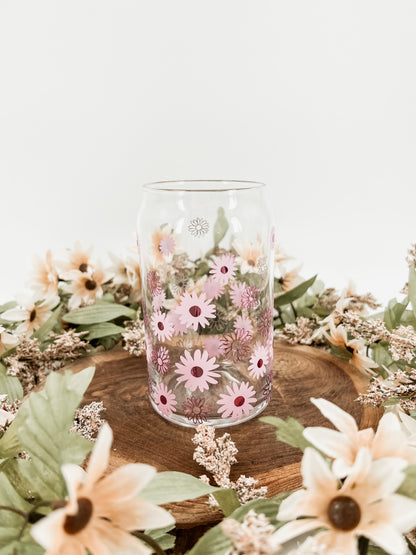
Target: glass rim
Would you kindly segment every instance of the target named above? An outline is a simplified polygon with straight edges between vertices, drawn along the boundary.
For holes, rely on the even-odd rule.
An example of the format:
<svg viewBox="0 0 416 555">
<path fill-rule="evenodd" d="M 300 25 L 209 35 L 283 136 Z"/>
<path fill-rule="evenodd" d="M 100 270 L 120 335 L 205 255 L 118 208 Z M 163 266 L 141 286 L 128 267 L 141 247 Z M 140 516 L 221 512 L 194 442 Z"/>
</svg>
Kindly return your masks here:
<svg viewBox="0 0 416 555">
<path fill-rule="evenodd" d="M 170 180 L 150 182 L 142 185 L 142 188 L 148 191 L 169 191 L 174 192 L 178 191 L 195 192 L 210 192 L 214 191 L 218 192 L 257 189 L 267 186 L 263 182 L 246 180 L 232 180 L 210 179 L 190 179 L 188 180 Z"/>
</svg>

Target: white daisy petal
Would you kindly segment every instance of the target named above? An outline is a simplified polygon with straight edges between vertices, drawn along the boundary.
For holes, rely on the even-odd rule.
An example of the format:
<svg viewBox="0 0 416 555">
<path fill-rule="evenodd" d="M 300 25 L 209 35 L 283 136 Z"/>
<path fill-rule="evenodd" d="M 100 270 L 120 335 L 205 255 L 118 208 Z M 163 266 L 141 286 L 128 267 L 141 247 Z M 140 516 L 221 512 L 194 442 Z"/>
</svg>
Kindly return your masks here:
<svg viewBox="0 0 416 555">
<path fill-rule="evenodd" d="M 109 425 L 105 423 L 100 430 L 88 463 L 87 470 L 87 477 L 85 483 L 87 484 L 91 484 L 100 478 L 103 474 L 108 465 L 109 458 L 109 454 L 113 438 L 113 434 Z"/>
<path fill-rule="evenodd" d="M 274 540 L 279 543 L 283 543 L 300 535 L 314 529 L 322 527 L 324 524 L 320 520 L 316 519 L 304 518 L 306 519 L 295 520 L 288 523 L 284 525 L 276 531 L 273 535 Z"/>
<path fill-rule="evenodd" d="M 358 431 L 358 428 L 355 419 L 348 413 L 343 410 L 333 403 L 322 398 L 317 399 L 315 398 L 311 398 L 311 402 L 317 407 L 326 418 L 332 422 L 335 427 L 351 439 L 354 439 Z"/>
<path fill-rule="evenodd" d="M 312 444 L 331 458 L 341 458 L 347 460 L 351 460 L 351 447 L 345 436 L 337 431 L 322 427 L 307 427 L 303 432 L 304 437 Z"/>
<path fill-rule="evenodd" d="M 388 553 L 392 555 L 406 555 L 408 551 L 406 543 L 402 534 L 393 527 L 382 521 L 382 523 L 376 523 L 363 529 L 362 532 L 365 536 Z"/>
<path fill-rule="evenodd" d="M 301 467 L 304 487 L 312 489 L 318 489 L 322 487 L 326 489 L 336 490 L 338 486 L 338 481 L 321 455 L 315 450 L 308 447 L 305 451 L 302 461 Z"/>
</svg>

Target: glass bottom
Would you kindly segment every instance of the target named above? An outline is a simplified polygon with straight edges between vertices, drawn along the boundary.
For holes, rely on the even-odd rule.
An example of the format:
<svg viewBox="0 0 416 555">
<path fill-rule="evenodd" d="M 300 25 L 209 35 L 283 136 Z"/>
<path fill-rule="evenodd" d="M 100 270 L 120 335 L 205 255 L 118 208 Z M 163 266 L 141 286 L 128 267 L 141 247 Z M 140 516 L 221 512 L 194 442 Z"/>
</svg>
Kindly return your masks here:
<svg viewBox="0 0 416 555">
<path fill-rule="evenodd" d="M 169 422 L 185 427 L 192 428 L 196 428 L 199 424 L 203 423 L 209 426 L 213 426 L 216 428 L 223 428 L 238 425 L 248 421 L 257 416 L 266 408 L 269 403 L 269 400 L 265 400 L 260 403 L 246 416 L 237 420 L 232 421 L 232 417 L 226 418 L 219 417 L 217 418 L 208 418 L 202 422 L 196 423 L 191 422 L 189 419 L 182 415 L 172 413 L 168 416 L 164 416 L 158 409 L 152 398 L 149 396 L 150 403 L 158 415 Z"/>
</svg>

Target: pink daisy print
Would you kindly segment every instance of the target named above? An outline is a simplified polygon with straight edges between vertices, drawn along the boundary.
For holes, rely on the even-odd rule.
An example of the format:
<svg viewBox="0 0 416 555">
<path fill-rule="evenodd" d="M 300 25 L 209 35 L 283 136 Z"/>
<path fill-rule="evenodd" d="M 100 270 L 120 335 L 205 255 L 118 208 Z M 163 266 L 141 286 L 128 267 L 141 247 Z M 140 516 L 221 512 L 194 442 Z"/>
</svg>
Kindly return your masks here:
<svg viewBox="0 0 416 555">
<path fill-rule="evenodd" d="M 250 359 L 250 364 L 248 368 L 250 375 L 256 379 L 262 377 L 265 373 L 267 369 L 266 366 L 269 360 L 267 347 L 264 346 L 257 342 L 254 348 L 254 352 Z"/>
<path fill-rule="evenodd" d="M 266 376 L 265 381 L 265 383 L 262 389 L 262 395 L 268 403 L 269 402 L 270 402 L 272 394 L 273 377 L 273 373 L 271 372 Z"/>
<path fill-rule="evenodd" d="M 178 305 L 176 305 L 176 307 L 168 314 L 168 318 L 171 323 L 172 323 L 174 332 L 174 336 L 181 335 L 185 334 L 187 331 L 187 326 L 180 321 L 180 316 L 175 311 Z"/>
<path fill-rule="evenodd" d="M 220 366 L 215 363 L 215 357 L 209 359 L 208 351 L 201 352 L 199 349 L 194 352 L 193 358 L 189 351 L 185 350 L 185 356 L 180 357 L 181 363 L 176 363 L 176 373 L 182 375 L 176 380 L 179 382 L 185 381 L 185 387 L 190 389 L 193 393 L 198 387 L 201 392 L 205 390 L 209 389 L 209 384 L 217 384 L 220 374 L 213 371 Z"/>
<path fill-rule="evenodd" d="M 253 334 L 253 327 L 251 319 L 248 317 L 242 316 L 238 316 L 235 321 L 234 324 L 234 329 L 239 330 L 239 329 L 244 331 L 250 334 Z"/>
<path fill-rule="evenodd" d="M 241 306 L 249 310 L 256 308 L 259 304 L 259 300 L 260 292 L 258 288 L 253 286 L 246 287 L 241 296 Z"/>
<path fill-rule="evenodd" d="M 208 278 L 204 284 L 203 286 L 203 290 L 206 295 L 207 299 L 218 299 L 224 292 L 224 285 L 212 278 Z"/>
<path fill-rule="evenodd" d="M 152 302 L 152 306 L 155 311 L 160 310 L 163 306 L 164 302 L 166 299 L 166 295 L 164 291 L 162 289 L 162 291 L 154 296 Z"/>
<path fill-rule="evenodd" d="M 162 375 L 166 374 L 169 370 L 170 366 L 170 359 L 169 352 L 167 348 L 163 346 L 153 351 L 152 355 L 151 360 L 158 373 L 162 374 Z"/>
<path fill-rule="evenodd" d="M 157 272 L 152 270 L 147 273 L 146 279 L 147 287 L 152 295 L 156 295 L 162 292 L 162 287 L 160 282 L 160 278 Z"/>
<path fill-rule="evenodd" d="M 251 334 L 244 330 L 239 329 L 223 335 L 221 339 L 221 347 L 223 351 L 223 356 L 226 358 L 231 358 L 234 362 L 247 360 L 251 352 L 250 345 L 252 338 Z"/>
<path fill-rule="evenodd" d="M 170 340 L 172 336 L 174 330 L 172 322 L 168 319 L 167 314 L 163 313 L 159 310 L 152 315 L 151 322 L 151 326 L 154 333 L 157 336 L 158 340 L 163 342 L 166 340 Z"/>
<path fill-rule="evenodd" d="M 159 244 L 159 249 L 161 253 L 165 256 L 168 256 L 174 253 L 175 249 L 175 241 L 172 235 L 165 235 L 161 240 Z"/>
<path fill-rule="evenodd" d="M 153 398 L 160 412 L 165 416 L 169 416 L 172 412 L 176 412 L 175 404 L 177 405 L 176 397 L 174 393 L 170 390 L 162 383 L 155 385 L 153 392 Z"/>
<path fill-rule="evenodd" d="M 184 415 L 196 425 L 204 422 L 207 420 L 207 416 L 210 410 L 210 406 L 206 404 L 206 399 L 192 396 L 190 397 L 183 403 L 182 408 Z"/>
<path fill-rule="evenodd" d="M 208 335 L 205 340 L 204 345 L 206 351 L 208 352 L 209 356 L 219 357 L 223 354 L 223 350 L 221 340 L 221 338 L 216 335 Z"/>
<path fill-rule="evenodd" d="M 262 337 L 267 338 L 269 333 L 272 328 L 273 322 L 273 313 L 272 308 L 268 307 L 263 310 L 257 318 L 257 328 L 259 332 Z"/>
<path fill-rule="evenodd" d="M 185 292 L 180 299 L 180 303 L 175 311 L 179 316 L 180 322 L 188 328 L 192 328 L 195 332 L 199 324 L 203 329 L 208 323 L 208 318 L 215 318 L 215 306 L 207 301 L 205 293 L 198 294 L 195 292 L 191 293 Z"/>
<path fill-rule="evenodd" d="M 254 388 L 248 384 L 250 382 L 244 382 L 239 386 L 234 382 L 231 387 L 227 385 L 228 395 L 224 394 L 220 394 L 221 399 L 217 401 L 217 404 L 222 405 L 218 410 L 222 417 L 223 418 L 227 418 L 231 416 L 231 421 L 233 422 L 242 418 L 243 414 L 247 416 L 253 407 L 252 406 L 256 401 Z"/>
<path fill-rule="evenodd" d="M 232 286 L 230 292 L 230 296 L 232 301 L 234 305 L 240 308 L 242 307 L 242 296 L 246 288 L 246 284 L 242 282 L 235 282 Z"/>
<path fill-rule="evenodd" d="M 236 268 L 236 264 L 235 257 L 231 254 L 227 253 L 217 258 L 211 266 L 210 274 L 212 275 L 214 280 L 222 284 L 227 284 L 229 280 L 233 278 L 235 274 Z"/>
</svg>

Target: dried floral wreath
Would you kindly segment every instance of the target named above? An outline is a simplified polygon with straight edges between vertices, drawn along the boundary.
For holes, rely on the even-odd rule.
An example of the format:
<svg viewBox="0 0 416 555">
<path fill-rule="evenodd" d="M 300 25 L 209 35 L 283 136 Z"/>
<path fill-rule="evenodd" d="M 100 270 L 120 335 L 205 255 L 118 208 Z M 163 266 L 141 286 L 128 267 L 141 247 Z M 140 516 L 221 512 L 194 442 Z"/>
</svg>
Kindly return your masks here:
<svg viewBox="0 0 416 555">
<path fill-rule="evenodd" d="M 36 259 L 30 286 L 32 293 L 0 307 L 0 554 L 40 554 L 163 553 L 175 544 L 173 515 L 159 506 L 209 494 L 209 502 L 220 506 L 225 519 L 202 536 L 189 553 L 193 555 L 211 554 L 256 555 L 280 553 L 311 554 L 387 553 L 401 555 L 416 553 L 411 532 L 416 523 L 416 244 L 408 251 L 409 277 L 399 300 L 393 299 L 384 311 L 369 315 L 380 307 L 371 294 L 358 295 L 351 285 L 342 294 L 315 279 L 302 280 L 298 268 L 289 266 L 291 259 L 276 246 L 275 257 L 274 319 L 275 339 L 325 349 L 347 361 L 369 377 L 369 390 L 357 400 L 365 406 L 384 406 L 386 410 L 375 433 L 372 429 L 359 430 L 353 417 L 325 399 L 310 399 L 336 429 L 303 427 L 297 420 L 262 417 L 262 421 L 276 427 L 276 438 L 302 450 L 303 489 L 266 499 L 267 490 L 250 477 L 240 476 L 236 482 L 230 479 L 231 466 L 236 462 L 237 449 L 228 433 L 216 439 L 214 429 L 201 424 L 196 430 L 194 459 L 212 475 L 213 485 L 205 474 L 199 478 L 176 472 L 157 473 L 150 465 L 130 464 L 106 474 L 113 433 L 102 417 L 105 408 L 100 401 L 79 407 L 95 370 L 89 367 L 77 374 L 57 372 L 69 361 L 121 344 L 131 355 L 142 356 L 145 346 L 141 309 L 140 269 L 135 253 L 122 258 L 110 254 L 111 268 L 105 269 L 92 258 L 92 250 L 77 244 L 59 260 L 53 260 L 50 250 L 44 259 Z M 192 280 L 191 270 L 178 269 L 177 280 Z"/>
</svg>

